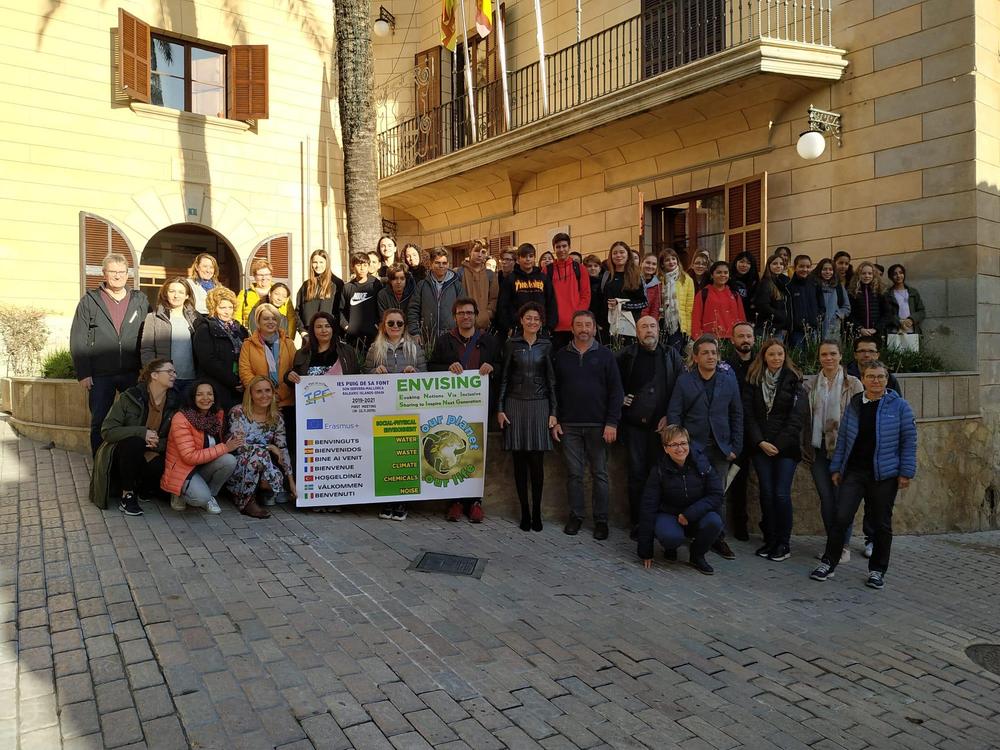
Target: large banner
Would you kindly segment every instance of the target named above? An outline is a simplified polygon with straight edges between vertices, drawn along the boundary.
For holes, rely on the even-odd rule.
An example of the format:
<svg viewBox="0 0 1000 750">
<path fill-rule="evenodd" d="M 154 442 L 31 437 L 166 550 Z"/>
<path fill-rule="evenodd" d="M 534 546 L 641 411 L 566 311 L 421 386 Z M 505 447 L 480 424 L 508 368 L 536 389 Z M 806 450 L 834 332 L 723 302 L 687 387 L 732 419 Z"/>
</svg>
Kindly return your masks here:
<svg viewBox="0 0 1000 750">
<path fill-rule="evenodd" d="M 470 497 L 481 497 L 484 488 L 489 378 L 469 370 L 459 376 L 449 372 L 352 376 L 304 376 L 296 388 L 298 506 L 307 507 Z"/>
</svg>

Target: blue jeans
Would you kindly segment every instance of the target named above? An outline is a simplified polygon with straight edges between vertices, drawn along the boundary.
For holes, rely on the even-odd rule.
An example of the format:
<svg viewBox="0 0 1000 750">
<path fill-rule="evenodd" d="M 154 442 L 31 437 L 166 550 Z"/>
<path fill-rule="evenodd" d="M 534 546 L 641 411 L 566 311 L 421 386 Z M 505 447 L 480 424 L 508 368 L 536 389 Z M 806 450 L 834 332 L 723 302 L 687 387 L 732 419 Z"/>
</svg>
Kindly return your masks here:
<svg viewBox="0 0 1000 750">
<path fill-rule="evenodd" d="M 765 545 L 789 544 L 793 521 L 791 494 L 791 487 L 797 463 L 794 459 L 782 457 L 769 457 L 762 453 L 758 453 L 753 456 L 752 461 L 758 478 L 762 520 L 761 523 Z"/>
<path fill-rule="evenodd" d="M 830 468 L 830 458 L 825 448 L 815 448 L 815 461 L 811 467 L 814 483 L 820 498 L 821 514 L 827 536 L 831 534 L 836 522 L 839 490 L 832 482 Z M 848 526 L 844 538 L 844 547 L 849 544 L 852 533 L 852 527 Z"/>
<path fill-rule="evenodd" d="M 116 375 L 96 376 L 92 377 L 93 384 L 88 394 L 88 402 L 91 415 L 90 434 L 92 453 L 96 455 L 97 450 L 103 441 L 101 435 L 101 426 L 115 400 L 117 394 L 136 384 L 137 380 L 137 373 L 130 372 Z"/>
<path fill-rule="evenodd" d="M 689 522 L 687 527 L 681 526 L 678 521 L 677 516 L 665 513 L 658 513 L 655 521 L 654 536 L 666 550 L 672 550 L 680 547 L 689 536 L 692 540 L 690 555 L 691 560 L 702 558 L 707 552 L 718 537 L 723 527 L 722 519 L 718 513 L 711 511 L 703 516 L 697 523 Z"/>
<path fill-rule="evenodd" d="M 603 427 L 594 426 L 563 425 L 563 454 L 567 469 L 567 493 L 571 515 L 583 519 L 585 514 L 583 481 L 586 464 L 589 460 L 592 480 L 592 494 L 593 516 L 595 521 L 607 521 L 609 500 L 607 462 L 608 464 L 608 450 L 603 438 Z"/>
</svg>

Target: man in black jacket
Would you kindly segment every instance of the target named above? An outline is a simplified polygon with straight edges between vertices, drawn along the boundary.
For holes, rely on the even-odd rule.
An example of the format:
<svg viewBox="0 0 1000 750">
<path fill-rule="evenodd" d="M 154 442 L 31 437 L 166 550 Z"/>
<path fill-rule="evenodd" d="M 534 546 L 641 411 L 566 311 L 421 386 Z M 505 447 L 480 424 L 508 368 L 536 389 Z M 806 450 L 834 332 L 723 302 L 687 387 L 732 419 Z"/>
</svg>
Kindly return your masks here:
<svg viewBox="0 0 1000 750">
<path fill-rule="evenodd" d="M 104 282 L 97 288 L 86 292 L 78 304 L 70 329 L 70 350 L 78 380 L 87 391 L 91 418 L 91 445 L 94 455 L 102 442 L 101 426 L 117 395 L 136 383 L 140 366 L 139 345 L 143 323 L 150 310 L 148 300 L 142 292 L 127 289 L 128 265 L 124 255 L 113 253 L 105 257 L 102 263 Z"/>
<path fill-rule="evenodd" d="M 659 342 L 659 324 L 653 316 L 643 316 L 636 322 L 637 342 L 624 349 L 616 356 L 625 395 L 623 403 L 621 441 L 625 448 L 627 459 L 627 478 L 631 533 L 631 538 L 636 538 L 639 515 L 639 506 L 646 479 L 661 450 L 658 432 L 666 426 L 667 409 L 675 383 L 684 370 L 684 364 L 676 348 Z"/>
<path fill-rule="evenodd" d="M 429 370 L 440 371 L 446 370 L 458 375 L 467 370 L 476 370 L 482 375 L 492 374 L 501 355 L 495 338 L 487 332 L 476 329 L 475 324 L 479 311 L 476 301 L 472 298 L 459 298 L 452 305 L 451 312 L 457 327 L 437 338 L 429 366 Z M 482 523 L 483 515 L 481 498 L 465 498 L 452 501 L 449 505 L 447 520 L 456 523 L 465 512 L 471 523 Z M 496 379 L 491 378 L 489 415 L 496 411 L 493 407 Z"/>
<path fill-rule="evenodd" d="M 552 429 L 553 439 L 563 443 L 563 454 L 567 468 L 567 493 L 571 514 L 564 528 L 564 534 L 576 535 L 581 528 L 584 514 L 583 478 L 586 462 L 590 464 L 593 496 L 594 538 L 600 540 L 608 539 L 608 445 L 615 442 L 624 398 L 619 371 L 613 353 L 595 340 L 596 319 L 590 310 L 578 310 L 571 317 L 572 342 L 553 354 L 553 365 L 558 386 L 558 424 Z"/>
<path fill-rule="evenodd" d="M 744 435 L 743 446 L 735 461 L 739 470 L 726 489 L 726 496 L 731 513 L 730 526 L 734 537 L 741 541 L 748 541 L 747 485 L 750 463 L 747 442 Z M 753 349 L 755 342 L 754 326 L 748 322 L 737 322 L 731 329 L 731 340 L 734 353 L 725 363 L 737 378 L 741 393 L 746 380 L 746 375 L 753 358 Z"/>
</svg>

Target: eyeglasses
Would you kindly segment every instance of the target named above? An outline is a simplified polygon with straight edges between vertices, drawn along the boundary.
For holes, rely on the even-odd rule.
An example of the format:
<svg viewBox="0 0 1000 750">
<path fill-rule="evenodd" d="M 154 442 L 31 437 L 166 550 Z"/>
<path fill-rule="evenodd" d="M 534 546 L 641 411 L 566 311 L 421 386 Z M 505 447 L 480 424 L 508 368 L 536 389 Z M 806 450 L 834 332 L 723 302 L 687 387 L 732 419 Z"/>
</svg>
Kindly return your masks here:
<svg viewBox="0 0 1000 750">
<path fill-rule="evenodd" d="M 683 441 L 685 442 L 675 442 L 667 443 L 665 447 L 673 449 L 681 448 L 685 448 L 689 446 L 689 442 Z"/>
<path fill-rule="evenodd" d="M 159 370 L 153 371 L 154 375 L 156 373 L 160 373 L 175 374 L 176 376 L 176 370 L 174 369 L 161 369 Z"/>
<path fill-rule="evenodd" d="M 104 271 L 105 275 L 114 276 L 123 276 L 128 274 L 128 270 L 112 270 L 108 269 Z"/>
<path fill-rule="evenodd" d="M 459 316 L 476 315 L 475 311 L 469 310 L 458 310 L 460 311 L 456 311 L 455 315 Z"/>
<path fill-rule="evenodd" d="M 879 375 L 877 374 L 866 374 L 862 378 L 866 380 L 883 381 L 888 381 L 888 376 L 884 374 Z"/>
<path fill-rule="evenodd" d="M 395 328 L 402 328 L 404 325 L 403 321 L 387 320 L 385 323 L 386 327 Z"/>
</svg>

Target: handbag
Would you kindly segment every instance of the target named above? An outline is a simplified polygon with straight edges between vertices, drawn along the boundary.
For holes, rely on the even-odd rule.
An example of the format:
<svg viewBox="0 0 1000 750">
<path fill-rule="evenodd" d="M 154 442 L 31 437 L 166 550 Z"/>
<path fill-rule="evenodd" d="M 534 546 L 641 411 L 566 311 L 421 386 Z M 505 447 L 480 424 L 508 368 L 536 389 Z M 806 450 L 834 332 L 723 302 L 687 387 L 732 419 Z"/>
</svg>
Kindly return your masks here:
<svg viewBox="0 0 1000 750">
<path fill-rule="evenodd" d="M 914 333 L 891 333 L 887 335 L 887 346 L 891 349 L 910 352 L 919 352 L 919 346 L 920 334 Z"/>
<path fill-rule="evenodd" d="M 616 335 L 636 337 L 636 322 L 632 312 L 622 310 L 622 304 L 631 301 L 627 299 L 617 298 L 619 304 L 609 312 L 609 332 L 612 336 Z"/>
</svg>

